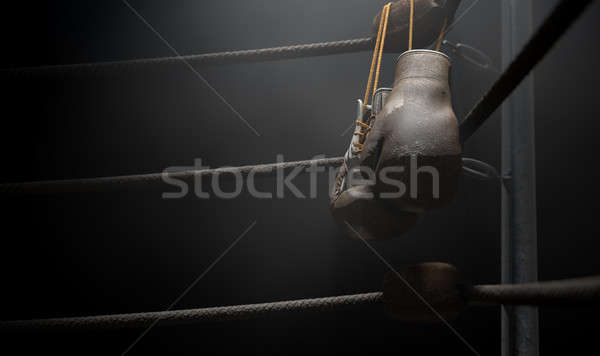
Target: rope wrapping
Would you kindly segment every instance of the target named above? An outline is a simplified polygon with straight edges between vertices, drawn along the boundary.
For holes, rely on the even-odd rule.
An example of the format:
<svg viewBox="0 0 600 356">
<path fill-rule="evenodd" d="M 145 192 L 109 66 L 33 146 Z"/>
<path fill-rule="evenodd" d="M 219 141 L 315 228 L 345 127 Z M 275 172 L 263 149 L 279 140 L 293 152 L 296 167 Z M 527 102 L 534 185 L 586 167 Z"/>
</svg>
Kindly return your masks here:
<svg viewBox="0 0 600 356">
<path fill-rule="evenodd" d="M 320 159 L 244 166 L 166 173 L 157 173 L 108 177 L 61 180 L 18 183 L 10 183 L 0 184 L 0 194 L 10 195 L 15 194 L 52 194 L 86 192 L 102 192 L 127 189 L 139 186 L 158 185 L 165 184 L 164 179 L 166 177 L 191 182 L 197 177 L 217 175 L 221 175 L 221 178 L 232 179 L 236 173 L 245 176 L 252 172 L 258 177 L 267 177 L 276 175 L 279 170 L 286 170 L 300 168 L 305 172 L 307 168 L 316 167 L 339 167 L 343 161 L 343 157 Z"/>
<path fill-rule="evenodd" d="M 156 173 L 118 176 L 61 180 L 8 183 L 0 184 L 0 195 L 37 195 L 46 194 L 107 192 L 165 184 L 164 177 L 177 179 L 191 183 L 196 177 L 220 175 L 220 179 L 232 179 L 234 174 L 240 174 L 244 177 L 253 172 L 256 177 L 268 178 L 276 175 L 279 170 L 285 171 L 300 168 L 304 174 L 308 168 L 335 168 L 343 166 L 344 157 L 329 158 L 244 166 L 168 173 Z M 485 180 L 500 178 L 495 168 L 486 163 L 470 158 L 463 158 L 463 172 L 472 177 Z"/>
<path fill-rule="evenodd" d="M 516 58 L 490 89 L 467 115 L 460 126 L 461 141 L 464 143 L 490 116 L 549 51 L 558 40 L 584 11 L 593 0 L 574 2 L 561 0 Z M 259 61 L 343 53 L 370 49 L 372 42 L 371 38 L 352 40 L 244 51 L 229 52 L 181 57 L 190 61 L 192 65 L 233 63 L 244 61 Z M 103 191 L 141 184 L 151 184 L 162 183 L 163 172 L 153 174 L 38 182 L 0 184 L 0 194 L 31 193 L 29 194 Z M 48 73 L 66 73 L 87 68 L 93 72 L 108 68 L 132 66 L 138 68 L 158 62 L 173 63 L 182 59 L 172 57 L 129 61 L 18 69 L 0 71 L 4 74 L 14 75 L 46 71 L 51 68 Z M 208 175 L 218 173 L 238 173 L 246 174 L 255 168 L 260 175 L 271 175 L 276 168 L 288 168 L 314 161 L 299 161 L 286 163 L 210 170 L 169 173 L 168 177 L 189 180 L 199 175 Z M 343 157 L 320 160 L 323 166 L 339 166 L 343 161 Z"/>
<path fill-rule="evenodd" d="M 138 328 L 147 327 L 157 322 L 161 325 L 174 325 L 204 322 L 220 322 L 264 318 L 293 313 L 314 312 L 335 312 L 382 304 L 388 305 L 396 303 L 404 306 L 408 301 L 411 306 L 418 300 L 413 292 L 402 294 L 387 292 L 377 292 L 329 297 L 231 306 L 154 312 L 106 315 L 97 316 L 5 321 L 0 322 L 0 332 L 41 331 L 65 331 L 111 329 Z M 556 306 L 600 303 L 600 276 L 587 277 L 552 281 L 517 284 L 491 285 L 478 285 L 464 289 L 459 284 L 452 287 L 473 305 L 525 305 Z M 426 283 L 413 283 L 419 294 L 427 294 L 432 286 L 446 281 L 434 278 Z M 424 307 L 420 313 L 431 314 L 430 310 Z M 405 310 L 406 315 L 416 310 Z M 394 318 L 403 320 L 403 314 Z"/>
<path fill-rule="evenodd" d="M 267 303 L 169 311 L 110 315 L 85 317 L 61 318 L 0 322 L 0 332 L 11 331 L 38 331 L 49 330 L 56 331 L 63 330 L 118 329 L 147 327 L 158 321 L 163 325 L 185 324 L 195 322 L 216 322 L 264 318 L 289 313 L 316 312 L 331 312 L 379 304 L 383 301 L 383 293 L 379 292 L 321 298 L 296 300 Z"/>
<path fill-rule="evenodd" d="M 564 305 L 598 303 L 600 300 L 600 276 L 594 276 L 592 277 L 586 277 L 554 281 L 507 285 L 481 285 L 475 286 L 468 292 L 468 299 L 475 302 L 486 304 L 523 305 Z"/>
<path fill-rule="evenodd" d="M 56 80 L 68 77 L 81 77 L 114 74 L 118 75 L 126 71 L 130 72 L 154 70 L 163 70 L 182 65 L 183 60 L 195 67 L 218 65 L 261 62 L 330 55 L 367 51 L 372 48 L 373 42 L 370 37 L 346 40 L 297 45 L 249 50 L 232 51 L 175 57 L 152 58 L 121 61 L 33 67 L 4 69 L 0 70 L 0 79 L 52 79 Z"/>
</svg>

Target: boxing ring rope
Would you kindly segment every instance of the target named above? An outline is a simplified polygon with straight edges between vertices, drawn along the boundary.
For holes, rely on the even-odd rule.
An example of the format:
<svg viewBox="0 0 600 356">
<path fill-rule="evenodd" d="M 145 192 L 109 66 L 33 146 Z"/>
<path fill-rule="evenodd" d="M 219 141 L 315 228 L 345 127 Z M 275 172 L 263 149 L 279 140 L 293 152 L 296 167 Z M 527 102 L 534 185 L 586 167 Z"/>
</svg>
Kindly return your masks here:
<svg viewBox="0 0 600 356">
<path fill-rule="evenodd" d="M 330 158 L 254 165 L 197 170 L 193 170 L 177 172 L 169 172 L 109 177 L 91 178 L 63 180 L 0 184 L 0 194 L 14 195 L 19 194 L 50 194 L 84 192 L 101 192 L 125 189 L 142 186 L 152 186 L 164 184 L 164 178 L 170 178 L 190 182 L 199 177 L 218 175 L 239 175 L 246 176 L 252 172 L 257 177 L 265 177 L 274 176 L 278 171 L 296 168 L 308 168 L 313 167 L 317 168 L 338 167 L 343 161 L 343 157 Z"/>
<path fill-rule="evenodd" d="M 88 317 L 10 321 L 0 322 L 0 331 L 99 328 L 109 329 L 146 326 L 158 319 L 171 324 L 190 322 L 236 320 L 269 316 L 289 312 L 320 311 L 332 311 L 391 302 L 384 292 L 380 292 L 332 297 L 257 304 L 147 313 L 124 314 Z M 506 70 L 463 120 L 460 129 L 462 142 L 468 140 L 502 103 L 536 65 L 540 62 L 553 46 L 583 12 L 592 0 L 573 1 L 561 0 Z M 0 194 L 26 194 L 100 191 L 160 183 L 164 175 L 185 180 L 193 179 L 198 176 L 228 173 L 235 174 L 248 174 L 254 171 L 263 176 L 270 176 L 279 169 L 302 167 L 329 167 L 341 165 L 343 157 L 238 167 L 168 173 L 67 180 L 0 184 Z M 484 285 L 462 288 L 456 285 L 456 291 L 470 304 L 514 305 L 568 305 L 586 303 L 598 303 L 600 299 L 600 276 L 565 280 L 519 284 Z M 370 38 L 354 40 L 256 50 L 194 56 L 186 59 L 194 65 L 198 64 L 237 63 L 324 55 L 370 49 L 372 42 Z M 50 68 L 58 69 L 56 73 L 91 69 L 92 72 L 110 68 L 137 68 L 157 62 L 172 63 L 180 58 L 155 59 L 55 67 L 29 68 L 18 70 L 2 71 L 2 75 L 28 75 L 36 71 L 44 71 Z"/>
<path fill-rule="evenodd" d="M 35 67 L 13 68 L 0 70 L 0 79 L 21 79 L 32 78 L 61 79 L 67 77 L 76 77 L 115 74 L 148 70 L 167 70 L 180 67 L 182 60 L 195 67 L 218 65 L 262 62 L 332 55 L 367 51 L 371 49 L 373 42 L 371 38 L 359 38 L 347 40 L 295 45 L 269 48 L 212 53 L 174 57 L 149 58 L 120 61 L 59 65 Z"/>
<path fill-rule="evenodd" d="M 129 60 L 59 65 L 52 65 L 32 67 L 0 69 L 0 78 L 4 80 L 13 79 L 21 80 L 26 79 L 57 79 L 115 74 L 121 74 L 127 71 L 132 72 L 147 70 L 168 70 L 180 65 L 184 61 L 195 67 L 273 61 L 361 52 L 371 50 L 375 40 L 371 37 L 365 37 L 353 39 L 276 47 L 259 49 L 242 50 L 168 57 L 134 59 Z M 475 0 L 451 25 L 447 27 L 445 33 L 448 33 L 480 0 Z"/>
<path fill-rule="evenodd" d="M 394 296 L 388 296 L 385 291 L 332 297 L 294 300 L 266 303 L 165 311 L 94 316 L 8 321 L 0 322 L 0 332 L 15 332 L 120 329 L 148 327 L 157 321 L 162 325 L 175 325 L 206 322 L 219 322 L 255 319 L 309 312 L 334 312 L 345 311 L 393 302 Z M 510 285 L 478 285 L 468 288 L 456 286 L 457 291 L 467 303 L 474 305 L 542 305 L 549 306 L 600 303 L 600 276 L 589 277 Z"/>
<path fill-rule="evenodd" d="M 466 116 L 460 126 L 461 142 L 467 141 L 504 101 L 544 57 L 561 37 L 579 17 L 593 0 L 571 1 L 562 0 L 540 26 L 517 56 L 490 89 L 480 100 Z"/>
<path fill-rule="evenodd" d="M 495 111 L 527 75 L 544 57 L 593 0 L 584 0 L 576 2 L 562 0 L 553 10 L 507 69 L 470 111 L 460 125 L 461 141 L 466 142 Z M 131 187 L 139 185 L 161 184 L 164 172 L 148 174 L 110 177 L 0 184 L 0 194 L 32 194 L 103 191 Z M 312 165 L 323 167 L 339 166 L 343 160 L 342 156 L 327 159 L 277 163 L 208 170 L 168 173 L 172 178 L 191 179 L 198 175 L 206 175 L 238 172 L 244 174 L 254 170 L 261 176 L 268 176 L 278 169 L 283 168 L 308 167 Z M 264 50 L 255 50 L 256 53 L 273 53 L 270 55 L 285 55 L 292 59 L 294 55 L 307 56 L 318 48 L 351 48 L 359 43 L 366 47 L 370 46 L 370 39 L 363 39 L 350 45 L 303 45 Z M 242 60 L 253 58 L 242 55 L 227 55 L 222 58 L 234 57 Z M 148 61 L 170 60 L 170 58 L 143 60 Z M 84 64 L 92 66 L 104 64 Z M 253 52 L 244 51 L 228 53 Z M 216 54 L 216 58 L 222 57 Z"/>
<path fill-rule="evenodd" d="M 193 309 L 140 313 L 122 314 L 86 317 L 64 318 L 0 322 L 0 331 L 17 331 L 55 329 L 69 330 L 90 329 L 116 329 L 146 327 L 152 325 L 156 320 L 160 320 L 160 324 L 171 325 L 190 323 L 227 321 L 253 319 L 294 312 L 328 312 L 349 309 L 369 305 L 380 304 L 384 294 L 380 292 L 370 293 L 311 299 L 305 299 L 267 303 Z"/>
</svg>

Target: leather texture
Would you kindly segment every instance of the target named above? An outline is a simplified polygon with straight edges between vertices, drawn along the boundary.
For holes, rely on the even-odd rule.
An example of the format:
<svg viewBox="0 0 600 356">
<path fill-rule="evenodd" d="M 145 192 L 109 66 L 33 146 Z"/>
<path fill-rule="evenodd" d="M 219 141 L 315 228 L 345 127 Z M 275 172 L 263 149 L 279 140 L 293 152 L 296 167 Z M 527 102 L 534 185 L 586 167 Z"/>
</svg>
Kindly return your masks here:
<svg viewBox="0 0 600 356">
<path fill-rule="evenodd" d="M 376 116 L 372 130 L 367 137 L 360 157 L 360 167 L 369 167 L 373 173 L 372 177 L 360 171 L 363 179 L 373 179 L 370 183 L 350 184 L 348 180 L 350 167 L 344 161 L 338 173 L 330 204 L 332 215 L 349 237 L 370 240 L 383 240 L 400 236 L 410 230 L 417 222 L 419 212 L 445 205 L 454 197 L 462 167 L 461 152 L 457 120 L 452 107 L 448 80 L 450 65 L 449 58 L 440 52 L 425 50 L 414 50 L 403 53 L 398 60 L 393 89 L 381 88 L 374 95 L 371 109 Z M 403 193 L 393 198 L 383 198 L 388 193 Z M 382 178 L 385 170 L 389 171 L 384 176 L 394 180 L 393 184 Z M 400 192 L 399 184 L 404 185 L 404 192 Z M 401 166 L 405 171 L 398 171 Z"/>
<path fill-rule="evenodd" d="M 387 202 L 404 211 L 420 212 L 447 204 L 455 194 L 462 165 L 458 123 L 452 107 L 450 90 L 448 80 L 450 65 L 449 58 L 440 52 L 425 50 L 414 50 L 403 53 L 398 59 L 393 90 L 389 95 L 383 108 L 377 116 L 373 129 L 367 137 L 361 157 L 362 164 L 375 169 L 376 182 L 374 190 L 380 197 L 382 193 L 394 193 L 400 190 L 398 183 L 391 184 L 382 178 L 385 176 L 403 184 L 406 191 L 401 197 L 386 200 Z M 390 173 L 384 174 L 383 169 Z M 399 173 L 398 168 L 404 169 Z"/>
</svg>

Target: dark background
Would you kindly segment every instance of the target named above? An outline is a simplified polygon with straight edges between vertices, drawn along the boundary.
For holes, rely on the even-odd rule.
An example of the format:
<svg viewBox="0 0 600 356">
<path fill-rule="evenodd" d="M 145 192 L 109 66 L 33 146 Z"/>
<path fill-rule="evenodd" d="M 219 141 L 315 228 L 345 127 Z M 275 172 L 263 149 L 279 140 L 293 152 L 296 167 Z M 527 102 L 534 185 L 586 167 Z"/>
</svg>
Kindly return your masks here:
<svg viewBox="0 0 600 356">
<path fill-rule="evenodd" d="M 1 320 L 164 310 L 255 220 L 256 226 L 175 306 L 179 309 L 337 295 L 379 290 L 386 267 L 361 242 L 345 239 L 328 212 L 328 181 L 320 176 L 318 199 L 297 199 L 287 192 L 284 200 L 257 200 L 246 195 L 234 200 L 160 199 L 167 187 L 108 193 L 3 199 L 0 312 Z M 192 166 L 196 157 L 212 167 L 274 162 L 278 153 L 290 162 L 319 155 L 341 156 L 351 135 L 339 135 L 354 121 L 355 99 L 362 97 L 370 59 L 369 52 L 336 56 L 197 69 L 262 135 L 257 138 L 184 64 L 170 71 L 127 72 L 78 80 L 2 80 L 1 181 L 7 182 L 160 172 L 170 166 Z M 597 86 L 600 81 L 598 40 L 600 4 L 595 3 L 535 70 L 539 275 L 542 280 L 593 274 L 599 271 L 596 212 L 599 112 Z M 468 348 L 444 325 L 418 325 L 388 320 L 381 312 L 311 315 L 234 323 L 153 328 L 130 353 L 317 353 L 470 354 Z M 131 0 L 131 4 L 182 54 L 256 48 L 364 37 L 369 34 L 372 17 L 386 2 L 357 0 L 170 1 Z M 171 56 L 171 51 L 120 0 L 2 4 L 2 68 Z M 496 184 L 464 178 L 457 199 L 447 208 L 426 214 L 416 229 L 396 240 L 373 244 L 395 267 L 426 261 L 454 263 L 474 284 L 500 282 L 500 193 Z M 121 354 L 142 331 L 70 333 L 64 334 L 1 335 L 1 354 L 24 354 L 33 352 Z M 581 353 L 596 347 L 598 308 L 540 309 L 541 354 Z M 500 7 L 497 1 L 481 1 L 450 34 L 449 39 L 467 43 L 486 51 L 500 67 Z M 498 355 L 500 347 L 499 308 L 471 308 L 452 324 L 481 355 Z M 461 119 L 497 76 L 455 59 L 452 77 L 455 112 Z M 499 116 L 498 112 L 464 147 L 466 156 L 482 159 L 498 167 L 500 154 Z M 533 9 L 536 28 L 557 1 L 537 0 Z M 391 85 L 395 54 L 385 57 L 381 85 Z M 307 176 L 293 181 L 308 194 Z M 260 183 L 261 190 L 274 191 L 272 178 Z"/>
</svg>

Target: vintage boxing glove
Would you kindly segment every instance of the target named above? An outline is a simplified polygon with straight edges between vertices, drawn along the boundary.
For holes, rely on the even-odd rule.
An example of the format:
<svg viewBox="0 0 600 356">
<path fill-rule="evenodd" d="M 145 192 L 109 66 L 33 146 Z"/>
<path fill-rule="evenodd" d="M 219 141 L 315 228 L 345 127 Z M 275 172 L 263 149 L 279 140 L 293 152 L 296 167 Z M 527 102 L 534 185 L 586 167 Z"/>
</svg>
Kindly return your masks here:
<svg viewBox="0 0 600 356">
<path fill-rule="evenodd" d="M 444 53 L 428 50 L 412 50 L 404 53 L 398 58 L 393 88 L 366 139 L 360 157 L 361 165 L 375 167 L 376 184 L 372 187 L 378 198 L 404 211 L 417 212 L 442 206 L 452 199 L 455 193 L 462 165 L 458 123 L 451 104 L 451 97 L 448 79 L 450 66 L 450 59 Z"/>
</svg>

